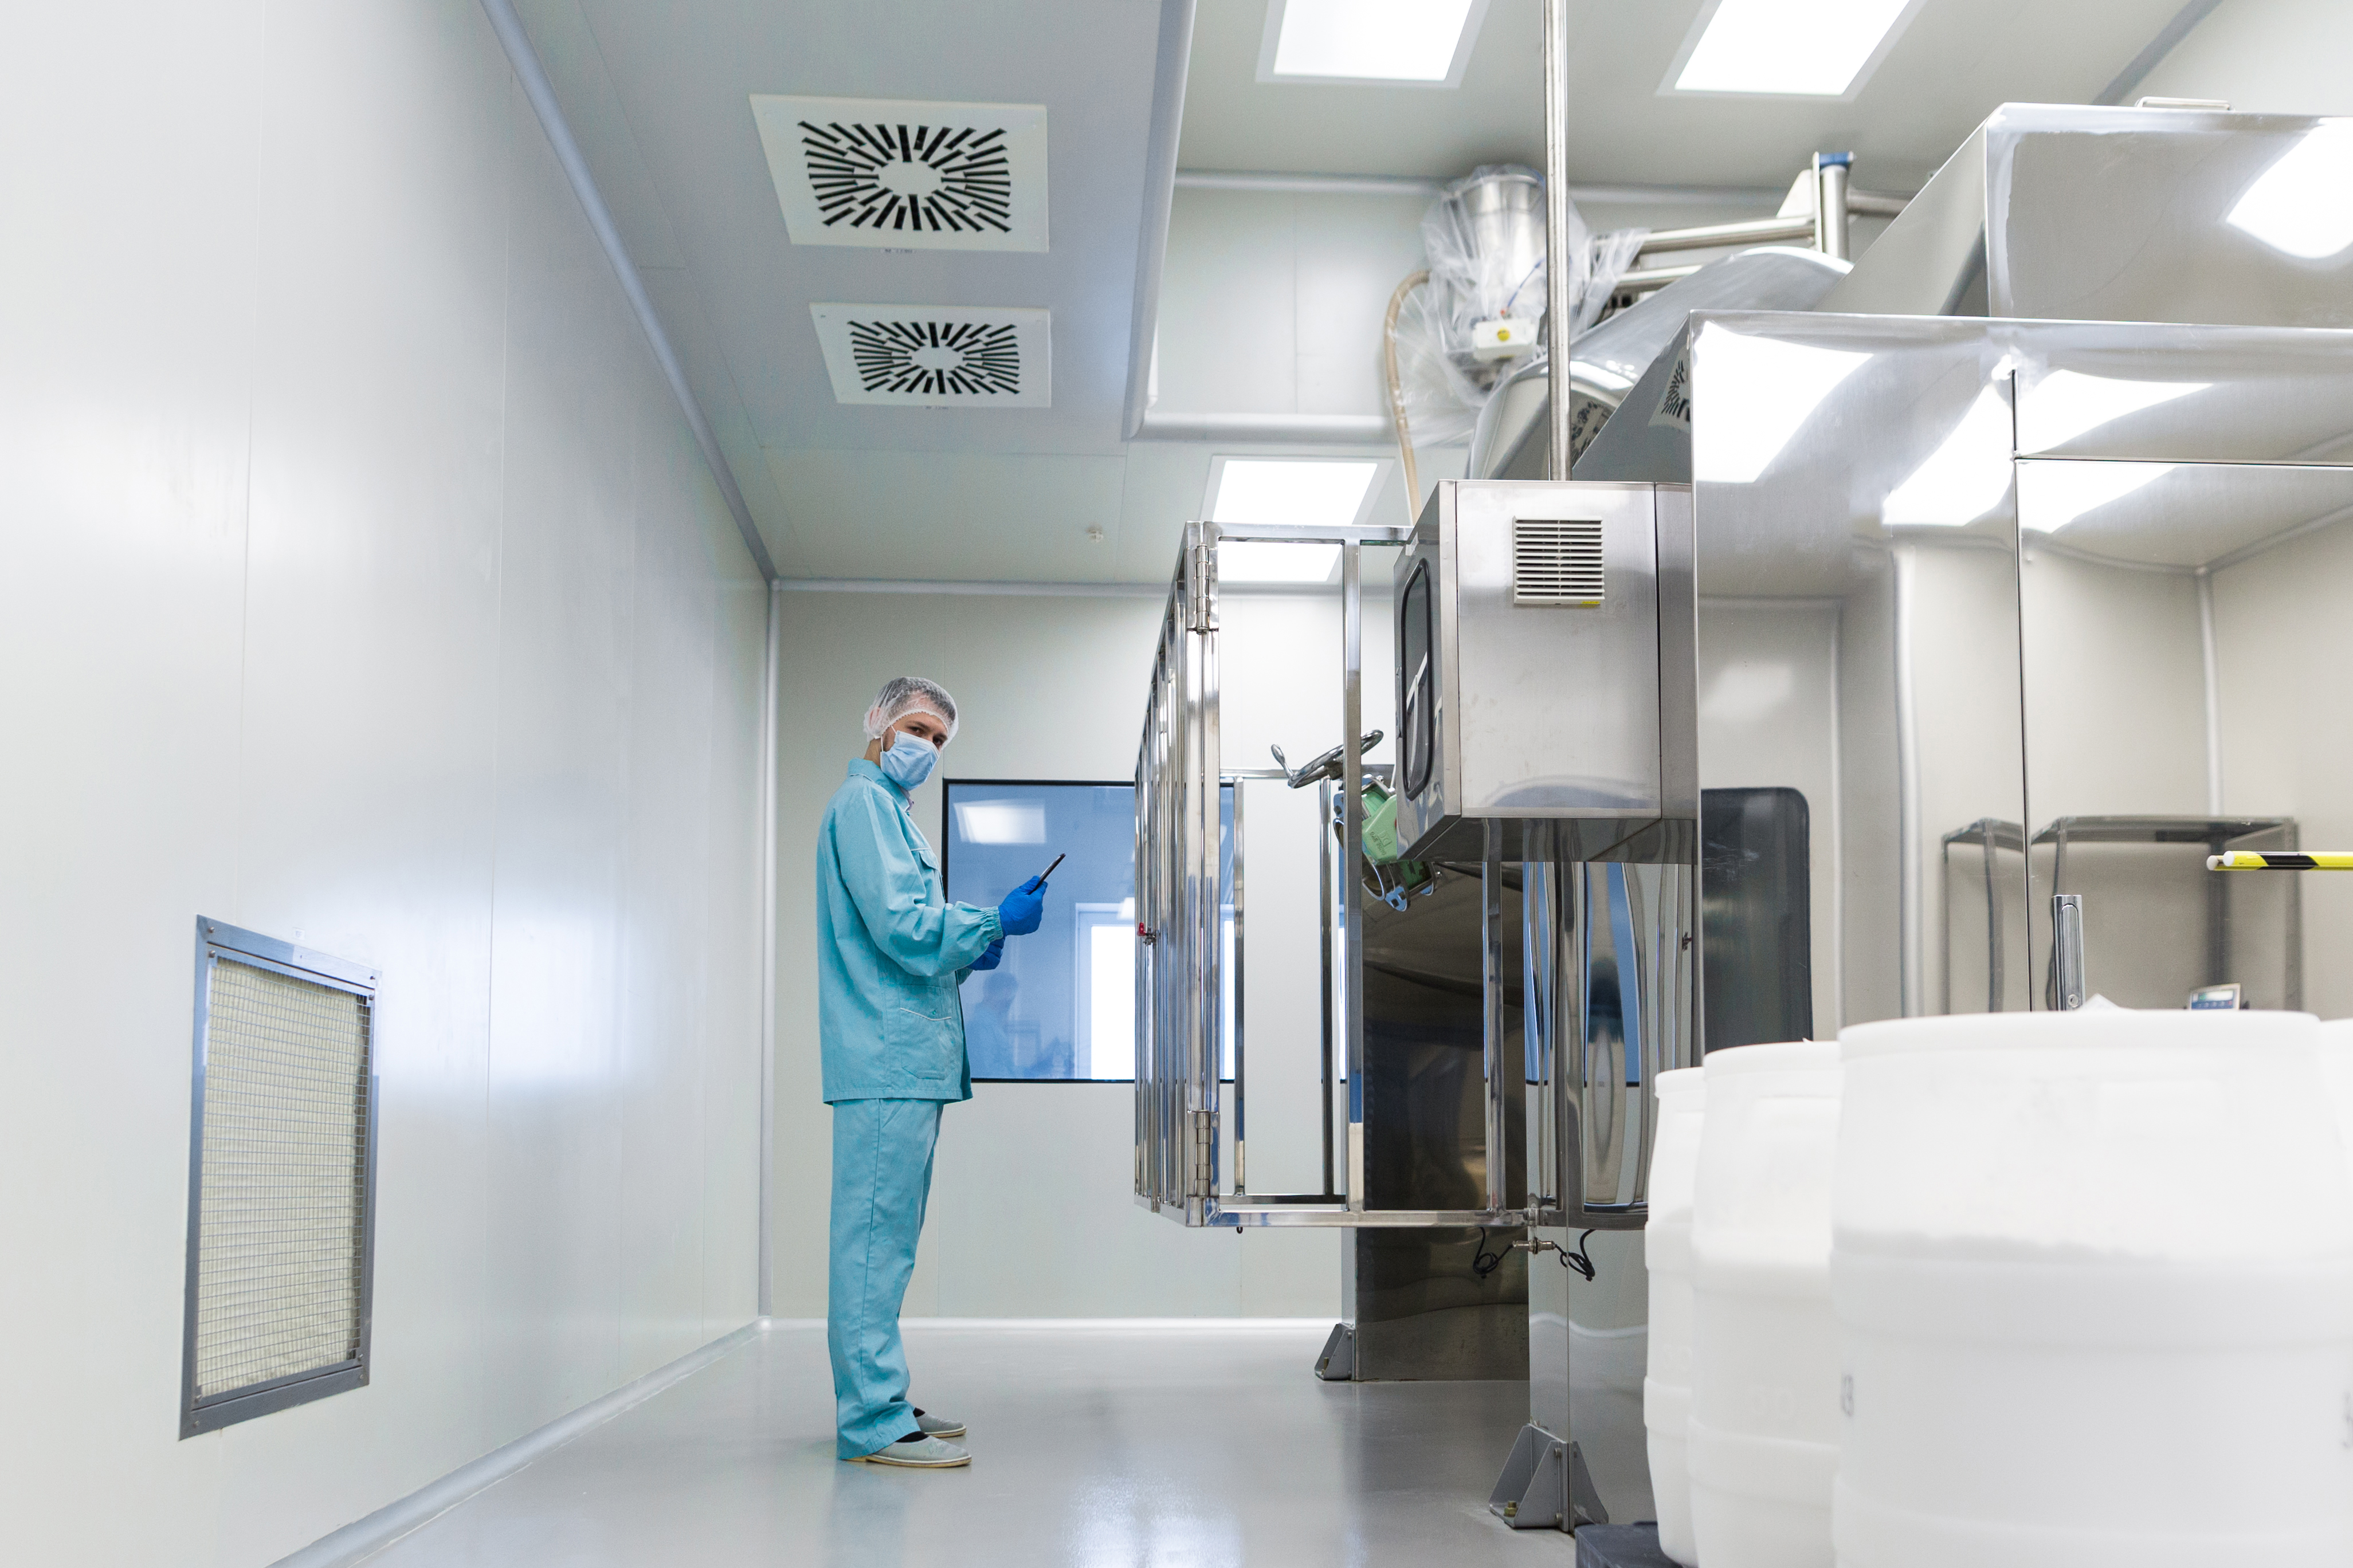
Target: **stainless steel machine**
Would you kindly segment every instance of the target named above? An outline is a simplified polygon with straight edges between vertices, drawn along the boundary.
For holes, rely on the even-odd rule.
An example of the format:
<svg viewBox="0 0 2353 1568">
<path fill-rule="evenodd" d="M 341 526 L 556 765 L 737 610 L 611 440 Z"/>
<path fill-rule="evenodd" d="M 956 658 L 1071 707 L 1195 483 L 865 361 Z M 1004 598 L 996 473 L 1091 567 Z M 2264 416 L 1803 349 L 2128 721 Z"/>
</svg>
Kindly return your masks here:
<svg viewBox="0 0 2353 1568">
<path fill-rule="evenodd" d="M 1343 752 L 1338 762 L 1330 1041 L 1253 1047 L 1336 1053 L 1324 1192 L 1264 1195 L 1224 1182 L 1215 1037 L 1218 544 L 1311 531 L 1192 525 L 1172 587 L 1142 749 L 1138 1199 L 1191 1225 L 1510 1228 L 1525 1259 L 1531 1415 L 1492 1502 L 1515 1524 L 1549 1527 L 1650 1517 L 1642 1436 L 1642 1188 L 1656 1074 L 1716 1050 L 1903 1015 L 2075 1005 L 2096 992 L 2147 1007 L 2212 996 L 2353 1015 L 2353 889 L 2296 871 L 2208 872 L 2214 847 L 2353 847 L 2353 745 L 2329 703 L 2353 650 L 2353 189 L 2336 175 L 2353 122 L 2171 110 L 2004 109 L 1810 311 L 1693 312 L 1585 450 L 1573 479 L 1441 483 L 1412 528 L 1344 535 Z M 1398 766 L 1377 794 L 1395 829 L 1386 866 L 1366 853 L 1361 727 L 1362 551 L 1397 547 Z M 1443 1069 L 1381 1073 L 1367 1055 L 1425 991 L 1453 996 Z M 1392 1185 L 1377 1150 L 1442 1121 L 1476 1181 Z M 1569 453 L 1566 356 L 1539 423 L 1553 453 Z M 1359 886 L 1413 890 L 1396 921 L 1369 921 Z"/>
</svg>

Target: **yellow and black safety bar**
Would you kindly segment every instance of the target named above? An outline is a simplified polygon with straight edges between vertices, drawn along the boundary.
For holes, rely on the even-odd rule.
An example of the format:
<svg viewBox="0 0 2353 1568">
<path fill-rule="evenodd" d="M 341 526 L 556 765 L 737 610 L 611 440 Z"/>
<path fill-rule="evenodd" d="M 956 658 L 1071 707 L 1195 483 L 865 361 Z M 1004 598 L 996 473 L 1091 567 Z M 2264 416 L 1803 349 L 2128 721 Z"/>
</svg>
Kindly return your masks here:
<svg viewBox="0 0 2353 1568">
<path fill-rule="evenodd" d="M 2208 856 L 2206 864 L 2209 870 L 2264 869 L 2326 870 L 2353 870 L 2353 853 L 2327 852 L 2276 852 L 2232 851 Z"/>
</svg>

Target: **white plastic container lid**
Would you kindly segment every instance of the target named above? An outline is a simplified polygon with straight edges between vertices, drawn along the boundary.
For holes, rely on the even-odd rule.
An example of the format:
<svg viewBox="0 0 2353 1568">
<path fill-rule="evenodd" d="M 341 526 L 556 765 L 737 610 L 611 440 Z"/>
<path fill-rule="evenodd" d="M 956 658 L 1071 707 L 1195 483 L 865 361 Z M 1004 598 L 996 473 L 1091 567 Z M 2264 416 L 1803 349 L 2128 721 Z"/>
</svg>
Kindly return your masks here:
<svg viewBox="0 0 2353 1568">
<path fill-rule="evenodd" d="M 2321 1073 L 2318 1025 L 2309 1015 L 2272 1012 L 2203 1013 L 2118 1010 L 1983 1015 L 1861 1024 L 1841 1033 L 1846 1075 L 1835 1222 L 1841 1250 L 1953 1252 L 1957 1245 L 2150 1261 L 2290 1263 L 2353 1258 L 2353 1182 Z"/>
</svg>

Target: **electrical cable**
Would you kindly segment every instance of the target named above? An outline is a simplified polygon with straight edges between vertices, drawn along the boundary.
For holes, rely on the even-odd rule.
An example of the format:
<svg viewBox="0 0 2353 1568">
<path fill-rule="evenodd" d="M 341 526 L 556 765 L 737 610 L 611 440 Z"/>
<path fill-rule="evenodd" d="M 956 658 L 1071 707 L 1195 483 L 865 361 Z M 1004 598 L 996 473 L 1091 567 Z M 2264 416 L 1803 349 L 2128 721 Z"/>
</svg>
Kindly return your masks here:
<svg viewBox="0 0 2353 1568">
<path fill-rule="evenodd" d="M 1488 1228 L 1482 1226 L 1479 1229 L 1479 1241 L 1472 1267 L 1475 1278 L 1482 1280 L 1490 1277 L 1501 1268 L 1511 1249 L 1508 1246 L 1500 1251 L 1489 1250 Z"/>
<path fill-rule="evenodd" d="M 1589 1282 L 1596 1279 L 1596 1266 L 1587 1250 L 1587 1244 L 1596 1230 L 1588 1228 L 1580 1237 L 1574 1251 L 1567 1248 L 1557 1248 L 1562 1266 L 1572 1270 Z"/>
</svg>

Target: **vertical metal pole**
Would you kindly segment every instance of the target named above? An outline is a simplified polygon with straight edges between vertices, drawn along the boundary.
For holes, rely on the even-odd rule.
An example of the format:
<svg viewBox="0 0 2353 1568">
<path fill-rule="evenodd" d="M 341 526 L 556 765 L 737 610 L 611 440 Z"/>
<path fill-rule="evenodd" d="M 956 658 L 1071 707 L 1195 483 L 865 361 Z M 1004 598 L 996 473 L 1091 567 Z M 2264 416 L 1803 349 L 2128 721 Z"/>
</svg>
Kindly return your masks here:
<svg viewBox="0 0 2353 1568">
<path fill-rule="evenodd" d="M 1899 871 L 1899 989 L 1901 1016 L 1910 1017 L 1924 1014 L 1925 949 L 1919 750 L 1913 642 L 1916 592 L 1916 557 L 1913 546 L 1898 545 L 1894 552 L 1894 621 Z"/>
<path fill-rule="evenodd" d="M 1524 824 L 1527 858 L 1523 864 L 1522 930 L 1525 1071 L 1529 1080 L 1525 1103 L 1525 1162 L 1527 1199 L 1532 1216 L 1557 1207 L 1559 1189 L 1554 1151 L 1555 1096 L 1560 1086 L 1556 1060 L 1561 1040 L 1558 922 L 1559 868 L 1554 861 L 1549 823 Z"/>
<path fill-rule="evenodd" d="M 1566 966 L 1573 989 L 1573 1006 L 1564 1010 L 1561 1042 L 1556 1056 L 1567 1091 L 1562 1100 L 1562 1167 L 1568 1184 L 1561 1195 L 1571 1224 L 1593 1194 L 1590 1152 L 1585 1131 L 1591 1073 L 1593 953 L 1596 921 L 1606 928 L 1609 919 L 1606 867 L 1588 862 L 1565 862 L 1572 962 Z M 1593 884 L 1598 879 L 1604 884 L 1597 915 Z"/>
<path fill-rule="evenodd" d="M 1233 799 L 1232 827 L 1233 985 L 1234 995 L 1232 1022 L 1233 1084 L 1234 1194 L 1246 1193 L 1245 1047 L 1244 1020 L 1245 1005 L 1244 927 L 1244 781 L 1238 778 L 1232 783 Z"/>
<path fill-rule="evenodd" d="M 2219 669 L 2213 582 L 2210 569 L 2200 567 L 2196 578 L 2201 647 L 2207 816 L 2211 819 L 2222 817 L 2223 786 Z M 2230 956 L 2228 917 L 2229 878 L 2211 875 L 2206 880 L 2206 984 L 2226 983 Z M 2223 841 L 2218 837 L 2210 841 L 2211 849 L 2220 851 Z"/>
<path fill-rule="evenodd" d="M 1352 1211 L 1366 1208 L 1364 1130 L 1365 1110 L 1361 886 L 1363 827 L 1361 548 L 1352 541 L 1342 547 L 1342 608 L 1343 840 L 1338 866 L 1344 936 L 1343 963 L 1345 1049 L 1348 1086 L 1347 1200 Z"/>
<path fill-rule="evenodd" d="M 1572 395 L 1570 383 L 1570 339 L 1575 303 L 1572 289 L 1566 114 L 1568 0 L 1545 0 L 1543 39 L 1544 62 L 1546 178 L 1549 430 L 1548 480 L 1567 480 L 1571 473 Z"/>
<path fill-rule="evenodd" d="M 1187 1205 L 1187 1224 L 1204 1223 L 1208 1202 L 1219 1189 L 1218 1124 L 1220 1106 L 1222 1042 L 1221 1008 L 1223 966 L 1219 852 L 1222 773 L 1219 706 L 1221 679 L 1217 642 L 1217 531 L 1214 523 L 1201 523 L 1199 529 L 1198 695 L 1192 729 L 1198 749 L 1194 783 L 1198 802 L 1196 887 L 1199 914 L 1191 932 L 1198 946 L 1200 965 L 1195 994 L 1199 1012 L 1195 1145 L 1200 1166 L 1194 1199 Z"/>
<path fill-rule="evenodd" d="M 1333 795 L 1329 780 L 1318 784 L 1319 898 L 1322 967 L 1322 1034 L 1321 1037 L 1323 1195 L 1336 1194 L 1335 1163 L 1335 1044 L 1334 946 L 1335 942 Z"/>
<path fill-rule="evenodd" d="M 2207 814 L 2211 818 L 2223 816 L 2223 779 L 2220 680 L 2213 586 L 2211 572 L 2201 566 L 2196 575 L 2202 659 Z"/>
<path fill-rule="evenodd" d="M 1816 154 L 1814 162 L 1816 247 L 1827 255 L 1842 260 L 1850 258 L 1848 196 L 1852 153 Z"/>
<path fill-rule="evenodd" d="M 1505 1125 L 1504 953 L 1504 887 L 1500 823 L 1491 820 L 1485 825 L 1482 872 L 1482 937 L 1486 1209 L 1498 1214 L 1507 1205 L 1508 1144 Z"/>
</svg>

